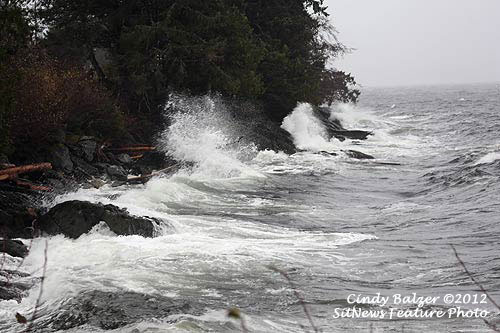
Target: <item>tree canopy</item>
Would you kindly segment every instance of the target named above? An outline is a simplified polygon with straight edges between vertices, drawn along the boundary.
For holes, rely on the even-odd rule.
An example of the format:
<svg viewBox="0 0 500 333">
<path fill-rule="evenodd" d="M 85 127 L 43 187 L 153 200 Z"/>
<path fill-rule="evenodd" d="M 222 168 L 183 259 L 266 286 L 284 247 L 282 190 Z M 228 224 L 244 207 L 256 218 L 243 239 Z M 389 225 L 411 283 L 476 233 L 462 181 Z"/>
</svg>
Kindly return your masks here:
<svg viewBox="0 0 500 333">
<path fill-rule="evenodd" d="M 255 100 L 263 103 L 270 116 L 277 120 L 282 119 L 300 100 L 317 104 L 336 100 L 355 101 L 359 92 L 353 88 L 354 80 L 350 75 L 327 68 L 328 61 L 346 50 L 337 40 L 329 22 L 323 0 L 214 0 L 208 1 L 186 0 L 113 0 L 105 1 L 41 0 L 40 16 L 47 29 L 44 43 L 54 55 L 62 59 L 91 64 L 99 79 L 132 109 L 138 112 L 159 112 L 170 91 L 186 91 L 196 94 L 216 92 L 226 96 Z"/>
</svg>

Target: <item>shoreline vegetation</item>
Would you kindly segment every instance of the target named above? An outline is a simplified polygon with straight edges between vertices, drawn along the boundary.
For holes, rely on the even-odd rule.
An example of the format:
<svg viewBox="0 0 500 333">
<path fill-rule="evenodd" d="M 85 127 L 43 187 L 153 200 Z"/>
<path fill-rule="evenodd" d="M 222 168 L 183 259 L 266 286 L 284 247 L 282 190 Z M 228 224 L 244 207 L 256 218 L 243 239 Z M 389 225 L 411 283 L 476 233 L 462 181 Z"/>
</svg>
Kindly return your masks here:
<svg viewBox="0 0 500 333">
<path fill-rule="evenodd" d="M 349 50 L 337 38 L 322 0 L 266 1 L 255 0 L 179 1 L 95 1 L 77 2 L 65 0 L 5 0 L 0 4 L 0 193 L 4 199 L 0 211 L 3 217 L 1 227 L 4 238 L 29 237 L 40 198 L 73 189 L 79 186 L 102 187 L 102 177 L 106 176 L 117 184 L 146 181 L 156 172 L 167 169 L 173 171 L 185 161 L 174 161 L 166 154 L 155 150 L 156 138 L 169 124 L 169 114 L 178 111 L 167 107 L 171 94 L 190 96 L 217 96 L 232 106 L 232 116 L 248 123 L 257 134 L 250 137 L 260 149 L 270 149 L 291 154 L 296 150 L 290 135 L 280 127 L 282 121 L 300 101 L 316 105 L 356 101 L 360 93 L 352 75 L 328 67 L 329 62 Z M 318 117 L 326 124 L 330 135 L 340 140 L 350 136 L 363 140 L 369 133 L 361 131 L 348 131 L 317 108 Z"/>
<path fill-rule="evenodd" d="M 217 96 L 232 105 L 231 116 L 249 126 L 252 141 L 260 149 L 269 149 L 292 154 L 297 151 L 289 134 L 280 127 L 282 121 L 300 101 L 314 105 L 317 118 L 324 123 L 330 136 L 342 140 L 349 138 L 364 140 L 370 132 L 344 129 L 339 121 L 333 121 L 319 105 L 340 102 L 356 102 L 360 93 L 352 75 L 327 66 L 331 61 L 349 50 L 338 41 L 322 0 L 220 0 L 207 2 L 167 0 L 123 1 L 5 0 L 0 2 L 0 220 L 3 256 L 26 257 L 31 247 L 14 238 L 28 239 L 58 233 L 75 238 L 106 221 L 117 234 L 155 237 L 160 222 L 152 218 L 132 216 L 115 206 L 73 201 L 60 204 L 47 211 L 42 208 L 42 201 L 81 187 L 98 188 L 108 183 L 114 186 L 147 182 L 152 176 L 172 173 L 192 162 L 175 160 L 156 147 L 156 137 L 169 125 L 168 114 L 177 110 L 166 107 L 173 93 L 188 96 Z M 0 300 L 12 299 L 20 302 L 32 286 L 13 282 L 17 276 L 25 276 L 18 270 L 1 272 L 6 279 L 0 283 Z M 360 152 L 348 151 L 352 158 L 373 158 Z M 28 322 L 22 314 L 16 314 L 19 324 Z M 27 329 L 32 327 L 36 309 Z M 101 296 L 92 295 L 98 302 Z"/>
</svg>

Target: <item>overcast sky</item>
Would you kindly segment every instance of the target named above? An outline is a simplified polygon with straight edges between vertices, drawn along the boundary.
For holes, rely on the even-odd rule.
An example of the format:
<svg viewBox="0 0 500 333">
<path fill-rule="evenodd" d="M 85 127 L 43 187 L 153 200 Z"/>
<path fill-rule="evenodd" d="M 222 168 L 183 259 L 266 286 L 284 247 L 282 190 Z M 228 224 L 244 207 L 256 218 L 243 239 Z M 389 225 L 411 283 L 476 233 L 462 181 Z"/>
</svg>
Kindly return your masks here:
<svg viewBox="0 0 500 333">
<path fill-rule="evenodd" d="M 360 84 L 367 86 L 392 86 L 401 85 L 494 82 L 500 82 L 500 0 L 326 0 L 331 19 L 339 32 L 340 40 L 348 46 L 357 49 L 334 64 L 338 68 L 352 73 Z"/>
</svg>

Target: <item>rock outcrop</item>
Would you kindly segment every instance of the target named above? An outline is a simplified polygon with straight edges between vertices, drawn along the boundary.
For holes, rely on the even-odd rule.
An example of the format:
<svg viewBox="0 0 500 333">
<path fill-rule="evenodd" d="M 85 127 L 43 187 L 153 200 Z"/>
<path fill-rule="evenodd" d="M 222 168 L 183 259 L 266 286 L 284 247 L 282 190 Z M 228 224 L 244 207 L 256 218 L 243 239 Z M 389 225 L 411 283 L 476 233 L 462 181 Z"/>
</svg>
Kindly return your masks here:
<svg viewBox="0 0 500 333">
<path fill-rule="evenodd" d="M 351 130 L 345 129 L 339 120 L 331 118 L 331 112 L 329 108 L 323 107 L 315 107 L 314 109 L 315 115 L 322 123 L 326 129 L 329 136 L 334 137 L 343 142 L 345 139 L 358 140 L 365 140 L 368 136 L 373 134 L 372 132 L 361 130 Z"/>
<path fill-rule="evenodd" d="M 200 315 L 202 312 L 200 308 L 187 303 L 162 296 L 156 295 L 150 295 L 132 292 L 117 292 L 92 291 L 81 293 L 64 304 L 56 316 L 51 318 L 40 324 L 40 326 L 50 326 L 53 331 L 65 330 L 85 325 L 91 326 L 106 330 L 116 329 L 133 323 L 150 319 L 154 319 L 165 318 L 172 315 L 179 314 L 185 314 Z"/>
<path fill-rule="evenodd" d="M 28 253 L 28 249 L 24 244 L 22 241 L 9 239 L 0 239 L 0 252 L 3 252 L 8 254 L 14 257 L 25 257 Z"/>
<path fill-rule="evenodd" d="M 61 203 L 52 208 L 44 215 L 38 219 L 37 224 L 41 231 L 51 235 L 62 234 L 71 238 L 77 238 L 83 234 L 87 233 L 95 226 L 101 222 L 104 221 L 112 231 L 118 235 L 138 235 L 146 237 L 152 237 L 157 236 L 157 229 L 160 223 L 157 219 L 146 217 L 138 217 L 130 215 L 126 210 L 113 205 L 106 205 L 74 200 Z"/>
<path fill-rule="evenodd" d="M 37 213 L 35 208 L 39 196 L 31 191 L 6 184 L 0 184 L 0 227 L 2 232 L 2 236 L 8 238 L 31 238 L 33 234 L 32 223 L 36 218 Z"/>
</svg>

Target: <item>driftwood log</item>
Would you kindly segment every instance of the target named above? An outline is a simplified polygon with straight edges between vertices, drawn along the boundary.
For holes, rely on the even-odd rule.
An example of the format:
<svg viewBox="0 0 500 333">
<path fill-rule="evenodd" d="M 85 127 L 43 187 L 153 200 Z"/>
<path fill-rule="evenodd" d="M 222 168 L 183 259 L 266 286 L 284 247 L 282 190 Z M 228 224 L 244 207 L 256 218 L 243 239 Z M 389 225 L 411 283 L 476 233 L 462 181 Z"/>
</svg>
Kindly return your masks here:
<svg viewBox="0 0 500 333">
<path fill-rule="evenodd" d="M 16 167 L 9 168 L 1 170 L 0 171 L 0 180 L 7 180 L 16 178 L 20 174 L 44 170 L 52 169 L 52 167 L 51 163 L 40 163 L 36 164 L 33 164 Z"/>
<path fill-rule="evenodd" d="M 152 146 L 133 146 L 131 147 L 110 148 L 105 149 L 109 151 L 120 152 L 139 152 L 152 151 L 156 150 L 156 147 Z"/>
</svg>

